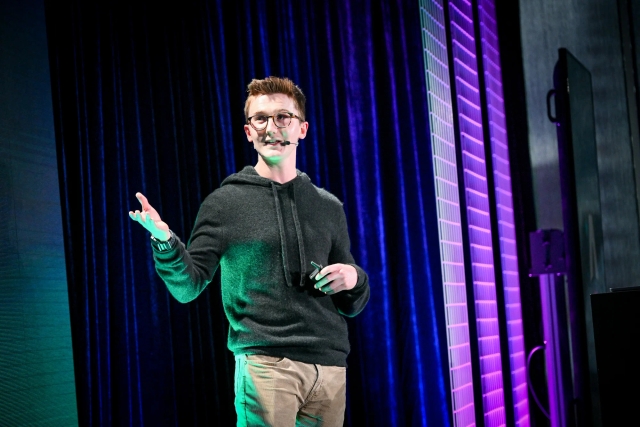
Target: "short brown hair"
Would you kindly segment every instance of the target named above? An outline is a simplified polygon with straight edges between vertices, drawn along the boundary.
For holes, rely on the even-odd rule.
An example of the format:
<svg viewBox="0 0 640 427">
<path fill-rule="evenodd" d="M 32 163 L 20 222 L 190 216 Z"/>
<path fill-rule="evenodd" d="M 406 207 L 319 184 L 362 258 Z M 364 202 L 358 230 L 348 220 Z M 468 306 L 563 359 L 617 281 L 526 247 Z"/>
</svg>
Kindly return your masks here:
<svg viewBox="0 0 640 427">
<path fill-rule="evenodd" d="M 263 79 L 253 79 L 247 87 L 248 96 L 246 100 L 244 109 L 245 119 L 248 119 L 249 106 L 252 98 L 260 95 L 277 94 L 283 94 L 288 96 L 293 99 L 294 103 L 303 122 L 305 119 L 305 105 L 306 99 L 302 91 L 294 82 L 287 78 L 270 76 Z"/>
</svg>

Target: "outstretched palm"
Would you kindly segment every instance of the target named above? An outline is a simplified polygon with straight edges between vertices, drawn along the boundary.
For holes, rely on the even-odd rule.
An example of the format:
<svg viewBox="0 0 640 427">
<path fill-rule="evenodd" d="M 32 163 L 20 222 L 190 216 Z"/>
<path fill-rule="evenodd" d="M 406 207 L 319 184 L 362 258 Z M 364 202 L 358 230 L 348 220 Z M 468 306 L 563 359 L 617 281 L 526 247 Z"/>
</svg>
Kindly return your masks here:
<svg viewBox="0 0 640 427">
<path fill-rule="evenodd" d="M 162 221 L 156 209 L 151 206 L 146 198 L 141 192 L 136 193 L 136 197 L 141 204 L 141 210 L 129 211 L 130 218 L 138 222 L 150 232 L 156 239 L 164 241 L 168 240 L 170 237 L 169 227 L 166 223 Z"/>
</svg>

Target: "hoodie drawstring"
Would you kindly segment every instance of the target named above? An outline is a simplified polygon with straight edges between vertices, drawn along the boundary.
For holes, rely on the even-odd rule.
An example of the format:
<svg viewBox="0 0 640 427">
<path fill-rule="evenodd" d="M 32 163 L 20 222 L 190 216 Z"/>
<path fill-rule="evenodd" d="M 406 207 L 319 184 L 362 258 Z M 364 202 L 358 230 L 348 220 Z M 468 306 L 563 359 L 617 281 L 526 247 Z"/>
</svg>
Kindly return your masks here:
<svg viewBox="0 0 640 427">
<path fill-rule="evenodd" d="M 291 287 L 292 284 L 289 272 L 289 268 L 287 254 L 287 244 L 282 212 L 278 195 L 278 191 L 275 183 L 271 183 L 272 190 L 274 198 L 280 238 L 282 254 L 282 263 L 287 286 Z M 300 260 L 300 268 L 301 276 L 299 285 L 304 287 L 305 281 L 305 268 L 306 260 L 301 227 L 296 205 L 295 200 L 295 185 L 291 185 L 292 189 L 292 193 L 290 201 L 298 245 Z"/>
<path fill-rule="evenodd" d="M 280 239 L 281 241 L 282 259 L 284 274 L 287 286 L 291 287 L 292 285 L 291 281 L 289 277 L 288 266 L 288 262 L 286 254 L 286 243 L 284 227 L 278 194 L 276 186 L 274 183 L 271 183 L 272 190 L 274 197 L 276 210 L 276 214 L 279 228 Z"/>
<path fill-rule="evenodd" d="M 300 268 L 301 273 L 300 282 L 300 286 L 304 286 L 305 280 L 305 268 L 306 262 L 301 227 L 297 211 L 295 194 L 295 185 L 292 185 L 292 190 L 291 205 L 295 228 L 298 242 L 300 262 Z"/>
</svg>

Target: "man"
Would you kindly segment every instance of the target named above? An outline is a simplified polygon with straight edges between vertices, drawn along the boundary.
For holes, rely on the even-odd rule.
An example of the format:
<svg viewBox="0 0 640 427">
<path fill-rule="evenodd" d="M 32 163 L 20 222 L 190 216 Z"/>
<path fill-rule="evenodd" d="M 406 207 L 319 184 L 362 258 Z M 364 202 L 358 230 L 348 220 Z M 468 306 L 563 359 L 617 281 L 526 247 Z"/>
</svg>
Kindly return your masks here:
<svg viewBox="0 0 640 427">
<path fill-rule="evenodd" d="M 305 120 L 305 98 L 301 90 L 287 78 L 268 77 L 250 82 L 245 107 L 245 135 L 258 153 L 258 163 L 230 176 L 202 204 L 187 247 L 174 235 L 142 194 L 135 194 L 142 205 L 141 211 L 129 212 L 130 217 L 150 231 L 156 268 L 172 295 L 181 302 L 188 302 L 197 297 L 212 279 L 216 269 L 220 264 L 223 305 L 230 324 L 228 344 L 236 359 L 235 404 L 239 426 L 286 426 L 303 425 L 342 426 L 345 412 L 346 360 L 349 349 L 345 316 L 352 317 L 362 311 L 369 298 L 369 287 L 367 274 L 353 262 L 343 205 L 330 193 L 313 185 L 308 176 L 295 168 L 298 142 L 306 137 L 309 125 Z M 315 272 L 312 262 L 324 267 Z"/>
</svg>

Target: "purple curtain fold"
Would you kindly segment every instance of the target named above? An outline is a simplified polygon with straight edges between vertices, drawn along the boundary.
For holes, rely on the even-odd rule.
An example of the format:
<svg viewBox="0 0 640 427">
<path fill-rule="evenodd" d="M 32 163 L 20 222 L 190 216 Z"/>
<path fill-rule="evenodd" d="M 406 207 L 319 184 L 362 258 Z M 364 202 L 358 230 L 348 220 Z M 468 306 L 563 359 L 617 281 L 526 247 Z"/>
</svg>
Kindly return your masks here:
<svg viewBox="0 0 640 427">
<path fill-rule="evenodd" d="M 305 91 L 310 134 L 298 148 L 298 167 L 345 202 L 354 256 L 370 275 L 372 299 L 363 313 L 349 322 L 352 351 L 349 357 L 347 426 L 450 425 L 446 341 L 424 71 L 418 3 L 413 1 L 207 1 L 190 0 L 169 5 L 148 1 L 119 2 L 46 1 L 46 13 L 51 68 L 80 425 L 187 426 L 231 425 L 233 418 L 233 357 L 226 348 L 227 322 L 223 313 L 217 276 L 198 300 L 183 306 L 172 299 L 154 270 L 147 234 L 126 215 L 136 205 L 135 191 L 142 191 L 176 233 L 187 240 L 201 202 L 228 175 L 257 160 L 242 131 L 245 89 L 251 78 L 277 75 L 290 77 Z"/>
</svg>

